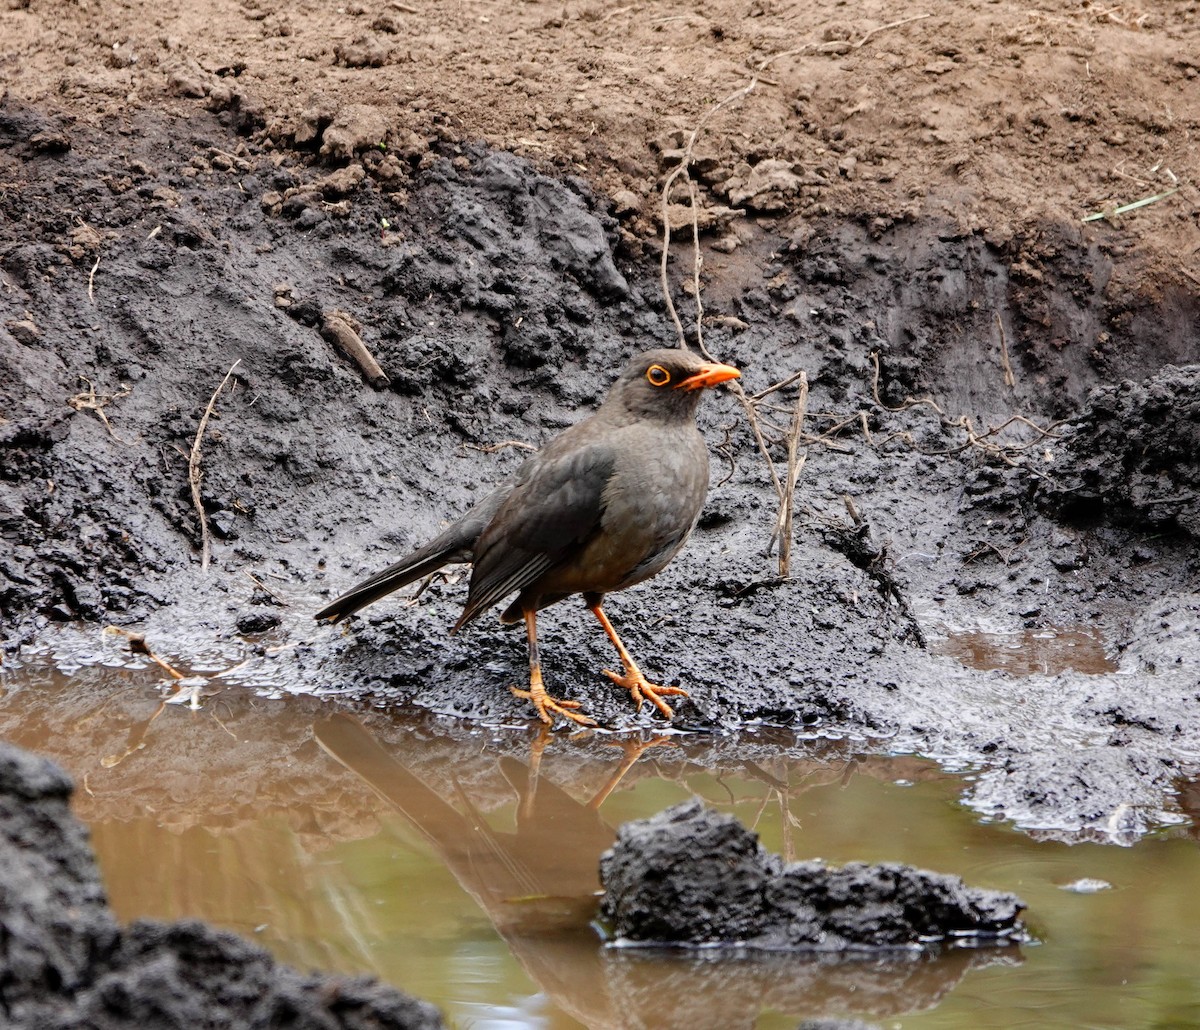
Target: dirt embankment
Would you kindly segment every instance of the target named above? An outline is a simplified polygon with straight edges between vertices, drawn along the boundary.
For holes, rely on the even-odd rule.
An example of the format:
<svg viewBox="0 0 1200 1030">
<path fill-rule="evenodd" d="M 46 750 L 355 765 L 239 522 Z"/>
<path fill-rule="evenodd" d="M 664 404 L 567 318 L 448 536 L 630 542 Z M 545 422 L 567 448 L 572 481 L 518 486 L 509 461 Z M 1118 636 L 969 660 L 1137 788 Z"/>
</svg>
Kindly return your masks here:
<svg viewBox="0 0 1200 1030">
<path fill-rule="evenodd" d="M 519 635 L 490 626 L 448 639 L 462 585 L 436 582 L 416 608 L 371 608 L 350 634 L 313 630 L 307 614 L 326 597 L 415 544 L 521 460 L 510 440 L 538 442 L 597 400 L 627 353 L 672 339 L 652 268 L 621 247 L 617 223 L 583 183 L 546 177 L 518 158 L 477 146 L 438 144 L 403 165 L 403 190 L 370 161 L 343 167 L 267 151 L 207 114 L 180 121 L 145 112 L 128 132 L 77 128 L 9 102 L 3 122 L 8 167 L 22 185 L 4 197 L 13 234 L 4 242 L 5 330 L 3 530 L 10 545 L 0 567 L 6 624 L 27 641 L 57 620 L 149 621 L 161 647 L 180 655 L 239 649 L 241 634 L 268 631 L 299 646 L 262 659 L 263 676 L 488 720 L 524 719 L 507 687 L 524 663 Z M 753 391 L 803 367 L 811 379 L 801 518 L 790 579 L 779 583 L 764 550 L 776 504 L 764 464 L 732 403 L 718 399 L 704 408 L 719 480 L 690 551 L 652 584 L 615 599 L 614 615 L 648 668 L 693 690 L 678 724 L 703 729 L 761 721 L 887 736 L 905 746 L 987 763 L 972 800 L 1028 824 L 1109 832 L 1136 833 L 1154 822 L 1175 777 L 1191 766 L 1196 616 L 1192 423 L 1162 416 L 1195 405 L 1196 369 L 1178 363 L 1195 346 L 1196 302 L 1181 292 L 1106 295 L 1115 260 L 1112 237 L 1054 223 L 1002 245 L 940 219 L 884 227 L 832 218 L 743 230 L 738 248 L 707 252 L 708 346 L 743 367 Z M 920 645 L 958 629 L 1086 626 L 1104 636 L 1121 670 L 1090 676 L 1069 668 L 1020 681 L 969 669 Z M 629 723 L 617 696 L 589 686 L 608 654 L 567 604 L 545 621 L 546 670 L 610 726 Z M 200 573 L 187 457 L 213 388 L 240 361 L 202 445 L 203 501 L 214 539 L 214 569 Z M 392 383 L 379 391 L 320 332 L 333 309 L 349 312 Z M 1083 784 L 1068 800 L 1059 791 L 1066 768 Z M 1116 370 L 1132 383 L 1104 386 Z"/>
</svg>

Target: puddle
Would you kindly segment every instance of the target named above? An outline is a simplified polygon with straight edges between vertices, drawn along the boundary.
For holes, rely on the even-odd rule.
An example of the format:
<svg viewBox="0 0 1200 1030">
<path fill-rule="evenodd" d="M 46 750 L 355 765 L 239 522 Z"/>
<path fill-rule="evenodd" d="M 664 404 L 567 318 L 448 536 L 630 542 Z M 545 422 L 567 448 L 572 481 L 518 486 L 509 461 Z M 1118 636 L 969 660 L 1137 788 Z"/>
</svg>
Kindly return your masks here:
<svg viewBox="0 0 1200 1030">
<path fill-rule="evenodd" d="M 353 715 L 313 697 L 264 697 L 238 686 L 205 699 L 200 711 L 161 706 L 155 671 L 89 668 L 67 677 L 41 668 L 6 674 L 0 720 L 4 738 L 58 758 L 77 778 L 76 812 L 87 821 L 113 906 L 121 919 L 200 917 L 254 939 L 293 965 L 375 975 L 440 1005 L 454 1026 L 488 1027 L 794 1027 L 799 1019 L 841 1016 L 917 1028 L 1200 1025 L 1200 986 L 1192 967 L 1200 941 L 1200 861 L 1193 829 L 1177 828 L 1127 848 L 1036 841 L 1003 826 L 983 824 L 957 801 L 970 774 L 948 775 L 933 763 L 908 756 L 857 755 L 850 743 L 787 740 L 792 756 L 780 758 L 779 740 L 767 734 L 727 740 L 672 736 L 634 740 L 583 733 L 542 738 L 366 709 Z M 694 793 L 756 827 L 767 847 L 795 859 L 900 861 L 960 875 L 970 884 L 1015 891 L 1026 900 L 1037 946 L 845 961 L 799 956 L 651 953 L 604 949 L 588 924 L 597 888 L 597 858 L 623 821 L 651 814 Z M 1184 784 L 1180 795 L 1192 809 L 1197 792 Z M 1079 890 L 1087 881 L 1103 881 L 1108 890 Z"/>
<path fill-rule="evenodd" d="M 1104 641 L 1098 631 L 1090 627 L 1049 627 L 1009 633 L 999 633 L 974 630 L 950 633 L 945 639 L 931 643 L 931 651 L 955 658 L 967 667 L 984 671 L 999 670 L 1018 676 L 1041 674 L 1051 675 L 1072 670 L 1083 674 L 1096 675 L 1117 671 L 1118 667 L 1107 654 Z"/>
</svg>

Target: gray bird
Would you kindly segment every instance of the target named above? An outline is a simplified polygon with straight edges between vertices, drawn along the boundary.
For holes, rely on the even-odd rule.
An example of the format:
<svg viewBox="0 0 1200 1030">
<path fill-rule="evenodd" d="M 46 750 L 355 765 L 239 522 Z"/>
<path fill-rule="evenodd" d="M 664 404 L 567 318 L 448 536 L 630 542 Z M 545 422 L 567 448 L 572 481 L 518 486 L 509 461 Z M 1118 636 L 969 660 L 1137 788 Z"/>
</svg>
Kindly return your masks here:
<svg viewBox="0 0 1200 1030">
<path fill-rule="evenodd" d="M 552 698 L 544 687 L 537 644 L 536 612 L 571 595 L 580 594 L 617 649 L 625 672 L 602 671 L 614 682 L 629 690 L 639 710 L 646 698 L 669 719 L 674 714 L 661 695 L 687 695 L 685 690 L 649 683 L 627 651 L 601 607 L 605 594 L 637 584 L 659 573 L 681 549 L 695 525 L 707 493 L 709 476 L 707 448 L 694 420 L 702 390 L 741 376 L 736 367 L 704 361 L 683 349 L 661 349 L 639 354 L 626 366 L 596 412 L 560 434 L 443 533 L 402 560 L 360 584 L 317 613 L 316 619 L 336 622 L 384 596 L 453 562 L 473 563 L 467 601 L 452 633 L 509 595 L 517 595 L 500 616 L 503 622 L 525 621 L 530 661 L 530 689 L 512 692 L 531 701 L 542 721 L 550 725 L 553 713 L 585 726 L 595 721 L 575 711 L 581 702 Z"/>
</svg>

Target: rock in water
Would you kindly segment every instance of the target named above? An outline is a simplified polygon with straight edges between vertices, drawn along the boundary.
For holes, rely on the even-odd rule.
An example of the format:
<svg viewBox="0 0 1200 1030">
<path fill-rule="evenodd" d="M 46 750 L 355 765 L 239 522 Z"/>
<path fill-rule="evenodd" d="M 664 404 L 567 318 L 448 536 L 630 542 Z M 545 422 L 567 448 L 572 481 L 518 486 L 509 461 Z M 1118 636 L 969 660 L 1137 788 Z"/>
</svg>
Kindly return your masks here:
<svg viewBox="0 0 1200 1030">
<path fill-rule="evenodd" d="M 1018 943 L 1029 939 L 1019 918 L 1025 904 L 1013 894 L 966 886 L 959 878 L 895 863 L 871 864 L 858 862 L 834 869 L 815 861 L 787 864 L 761 847 L 756 836 L 732 817 L 714 812 L 695 799 L 620 828 L 616 844 L 601 857 L 601 876 L 605 892 L 600 913 L 617 941 L 627 944 L 742 947 L 769 950 L 851 951 L 921 947 L 943 942 L 958 945 Z"/>
<path fill-rule="evenodd" d="M 439 1030 L 444 1024 L 434 1008 L 376 980 L 314 972 L 302 973 L 282 965 L 260 947 L 194 920 L 167 924 L 142 921 L 121 928 L 109 908 L 84 828 L 68 810 L 72 781 L 52 762 L 0 742 L 0 990 L 4 1027 L 19 1030 L 116 1030 L 131 1027 L 288 1027 L 301 1030 Z"/>
</svg>

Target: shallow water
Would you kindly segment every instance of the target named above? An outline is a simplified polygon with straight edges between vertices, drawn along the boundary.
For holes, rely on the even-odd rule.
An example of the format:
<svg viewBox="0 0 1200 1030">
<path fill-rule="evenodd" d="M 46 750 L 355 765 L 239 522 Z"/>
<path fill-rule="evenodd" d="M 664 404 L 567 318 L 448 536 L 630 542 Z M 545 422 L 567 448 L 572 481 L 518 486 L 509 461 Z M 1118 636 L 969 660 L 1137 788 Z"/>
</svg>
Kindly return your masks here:
<svg viewBox="0 0 1200 1030">
<path fill-rule="evenodd" d="M 201 917 L 255 939 L 288 963 L 379 976 L 441 1006 L 454 1025 L 476 1027 L 793 1027 L 801 1018 L 838 1015 L 903 1027 L 1200 1026 L 1200 980 L 1193 971 L 1200 944 L 1200 855 L 1191 826 L 1164 830 L 1130 848 L 1038 841 L 1005 826 L 985 823 L 957 801 L 973 772 L 951 773 L 919 757 L 857 754 L 853 743 L 781 738 L 765 731 L 737 741 L 676 736 L 636 741 L 591 733 L 545 739 L 372 710 L 350 714 L 332 703 L 233 686 L 203 698 L 199 710 L 162 704 L 160 671 L 93 667 L 65 676 L 41 667 L 5 674 L 0 720 L 6 739 L 57 757 L 77 778 L 76 810 L 88 823 L 113 906 L 121 919 Z M 794 858 L 897 860 L 959 875 L 972 884 L 1015 891 L 1024 898 L 1037 945 L 841 962 L 810 957 L 629 952 L 604 948 L 591 926 L 598 856 L 622 821 L 649 815 L 694 793 L 756 827 L 766 847 Z M 1192 784 L 1181 786 L 1181 816 L 1200 795 Z"/>
<path fill-rule="evenodd" d="M 953 657 L 968 667 L 980 670 L 1001 670 L 1017 676 L 1035 674 L 1052 675 L 1068 670 L 1094 675 L 1116 671 L 1119 666 L 1111 658 L 1100 631 L 1093 627 L 1051 627 L 1004 633 L 973 630 L 951 632 L 932 644 L 932 652 Z"/>
</svg>

